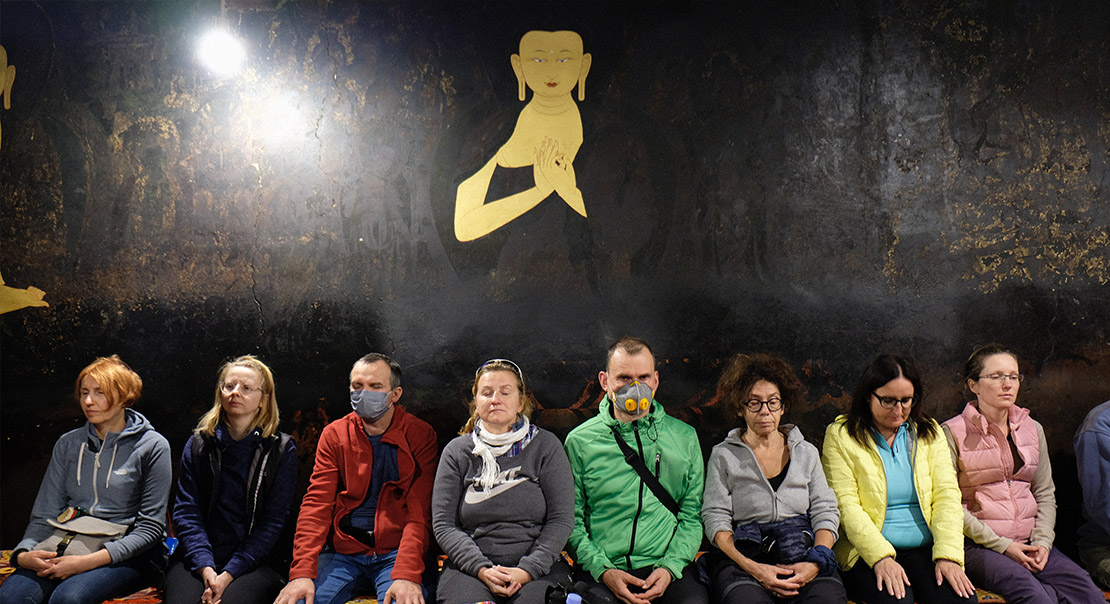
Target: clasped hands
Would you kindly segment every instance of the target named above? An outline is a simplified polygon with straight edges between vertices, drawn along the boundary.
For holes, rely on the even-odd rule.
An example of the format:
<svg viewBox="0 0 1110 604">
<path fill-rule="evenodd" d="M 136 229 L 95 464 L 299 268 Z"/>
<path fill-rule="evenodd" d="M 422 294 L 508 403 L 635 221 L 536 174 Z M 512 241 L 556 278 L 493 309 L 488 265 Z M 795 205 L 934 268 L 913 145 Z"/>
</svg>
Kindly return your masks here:
<svg viewBox="0 0 1110 604">
<path fill-rule="evenodd" d="M 529 573 L 519 568 L 499 566 L 483 567 L 478 571 L 477 576 L 490 590 L 493 595 L 508 597 L 516 593 L 521 587 L 532 579 Z"/>
<path fill-rule="evenodd" d="M 201 572 L 203 582 L 205 586 L 204 592 L 202 593 L 201 604 L 218 604 L 222 599 L 224 591 L 234 578 L 226 571 L 217 574 L 212 567 L 204 567 Z"/>
<path fill-rule="evenodd" d="M 583 216 L 587 215 L 581 193 L 577 188 L 576 178 L 573 166 L 570 160 L 562 150 L 557 140 L 545 137 L 535 150 L 533 160 L 533 174 L 536 188 L 545 199 L 554 190 L 570 207 Z"/>
<path fill-rule="evenodd" d="M 1043 570 L 1047 562 L 1049 555 L 1049 550 L 1043 546 L 1025 544 L 1014 541 L 1005 550 L 1005 555 L 1021 565 L 1032 573 L 1037 573 Z"/>
<path fill-rule="evenodd" d="M 648 604 L 664 594 L 672 579 L 670 572 L 664 568 L 656 568 L 647 578 L 642 580 L 635 576 L 619 569 L 612 568 L 602 572 L 601 580 L 621 601 L 627 604 Z M 642 590 L 640 593 L 632 593 L 629 588 L 630 585 Z"/>
<path fill-rule="evenodd" d="M 94 558 L 95 554 L 81 555 L 66 555 L 60 556 L 54 552 L 31 550 L 20 553 L 15 562 L 17 566 L 33 571 L 37 576 L 60 581 L 80 573 L 100 566 Z"/>
<path fill-rule="evenodd" d="M 819 571 L 818 566 L 811 562 L 799 562 L 790 564 L 771 565 L 758 563 L 750 570 L 750 574 L 766 589 L 783 598 L 789 598 L 798 595 L 799 590 L 815 578 Z"/>
</svg>

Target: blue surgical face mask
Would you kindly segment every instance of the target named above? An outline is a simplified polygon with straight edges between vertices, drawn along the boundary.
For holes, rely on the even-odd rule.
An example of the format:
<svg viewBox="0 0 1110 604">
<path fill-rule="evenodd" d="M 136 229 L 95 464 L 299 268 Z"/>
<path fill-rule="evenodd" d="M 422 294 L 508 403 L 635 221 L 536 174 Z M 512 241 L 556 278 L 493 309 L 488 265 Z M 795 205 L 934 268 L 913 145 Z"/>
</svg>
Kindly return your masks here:
<svg viewBox="0 0 1110 604">
<path fill-rule="evenodd" d="M 362 390 L 350 392 L 352 408 L 360 418 L 367 422 L 373 423 L 382 417 L 388 411 L 390 404 L 388 399 L 390 392 L 385 392 Z"/>
<path fill-rule="evenodd" d="M 647 412 L 653 397 L 653 392 L 650 387 L 643 383 L 638 381 L 634 381 L 620 388 L 611 395 L 611 399 L 618 409 L 620 409 L 630 416 L 638 416 Z"/>
</svg>

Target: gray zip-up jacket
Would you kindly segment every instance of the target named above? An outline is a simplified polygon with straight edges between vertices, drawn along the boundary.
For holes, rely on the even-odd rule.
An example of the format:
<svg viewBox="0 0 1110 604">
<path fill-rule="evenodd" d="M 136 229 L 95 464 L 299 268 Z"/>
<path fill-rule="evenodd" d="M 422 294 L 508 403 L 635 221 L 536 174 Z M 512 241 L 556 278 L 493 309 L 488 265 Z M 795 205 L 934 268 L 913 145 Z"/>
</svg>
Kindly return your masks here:
<svg viewBox="0 0 1110 604">
<path fill-rule="evenodd" d="M 92 516 L 131 527 L 125 536 L 104 545 L 114 563 L 131 558 L 164 540 L 167 504 L 172 478 L 171 454 L 167 440 L 157 432 L 145 417 L 132 409 L 125 409 L 126 424 L 122 432 L 108 434 L 102 443 L 91 423 L 64 434 L 55 444 L 49 464 L 32 509 L 31 521 L 15 550 L 30 550 L 55 530 L 45 520 L 58 517 L 67 507 L 83 508 Z"/>
<path fill-rule="evenodd" d="M 827 484 L 817 448 L 805 440 L 799 430 L 793 425 L 783 424 L 778 428 L 785 436 L 790 458 L 786 476 L 778 490 L 774 490 L 760 468 L 752 450 L 741 438 L 742 431 L 739 427 L 731 431 L 723 442 L 714 446 L 709 459 L 701 514 L 706 535 L 711 544 L 717 532 L 724 531 L 732 534 L 734 525 L 752 522 L 767 523 L 809 513 L 812 530 L 828 529 L 836 536 L 839 525 L 839 512 L 834 492 Z"/>
</svg>

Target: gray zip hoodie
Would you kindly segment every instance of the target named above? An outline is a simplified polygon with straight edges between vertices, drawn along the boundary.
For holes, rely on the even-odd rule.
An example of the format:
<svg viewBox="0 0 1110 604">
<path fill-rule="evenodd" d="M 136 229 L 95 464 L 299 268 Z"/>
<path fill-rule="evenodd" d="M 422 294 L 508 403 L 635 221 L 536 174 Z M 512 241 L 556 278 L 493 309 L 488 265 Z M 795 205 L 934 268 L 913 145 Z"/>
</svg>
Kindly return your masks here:
<svg viewBox="0 0 1110 604">
<path fill-rule="evenodd" d="M 752 450 L 741 438 L 742 430 L 738 427 L 729 433 L 724 441 L 712 449 L 705 478 L 702 518 L 706 536 L 712 543 L 717 531 L 733 532 L 734 523 L 745 524 L 752 522 L 766 523 L 809 513 L 812 530 L 828 529 L 836 536 L 839 525 L 839 512 L 834 492 L 828 485 L 821 464 L 819 452 L 815 446 L 805 441 L 800 431 L 794 425 L 784 424 L 778 428 L 785 435 L 790 454 L 789 466 L 785 478 L 777 491 L 773 489 L 760 468 Z"/>
<path fill-rule="evenodd" d="M 145 417 L 132 409 L 125 409 L 125 429 L 118 433 L 108 433 L 102 443 L 91 423 L 66 433 L 55 444 L 47 470 L 33 506 L 30 523 L 15 550 L 30 550 L 55 530 L 45 520 L 55 518 L 68 507 L 80 507 L 95 517 L 131 527 L 125 536 L 105 545 L 114 563 L 129 559 L 157 544 L 164 538 L 167 504 L 172 478 L 171 454 L 167 440 L 157 432 Z"/>
</svg>

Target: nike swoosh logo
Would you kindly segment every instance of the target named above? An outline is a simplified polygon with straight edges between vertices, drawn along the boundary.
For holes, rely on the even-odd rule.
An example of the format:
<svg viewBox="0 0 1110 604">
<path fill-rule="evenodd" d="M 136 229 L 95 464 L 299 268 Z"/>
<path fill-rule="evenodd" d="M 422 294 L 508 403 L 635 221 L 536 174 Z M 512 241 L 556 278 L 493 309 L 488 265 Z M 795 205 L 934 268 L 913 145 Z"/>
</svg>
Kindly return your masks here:
<svg viewBox="0 0 1110 604">
<path fill-rule="evenodd" d="M 528 480 L 526 477 L 517 477 L 497 484 L 487 490 L 481 491 L 477 491 L 473 483 L 468 486 L 464 496 L 465 503 L 470 504 L 476 504 L 487 500 L 505 492 L 517 485 Z"/>
</svg>

